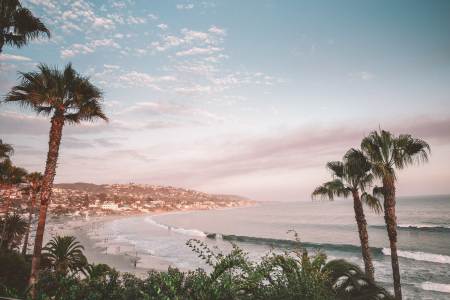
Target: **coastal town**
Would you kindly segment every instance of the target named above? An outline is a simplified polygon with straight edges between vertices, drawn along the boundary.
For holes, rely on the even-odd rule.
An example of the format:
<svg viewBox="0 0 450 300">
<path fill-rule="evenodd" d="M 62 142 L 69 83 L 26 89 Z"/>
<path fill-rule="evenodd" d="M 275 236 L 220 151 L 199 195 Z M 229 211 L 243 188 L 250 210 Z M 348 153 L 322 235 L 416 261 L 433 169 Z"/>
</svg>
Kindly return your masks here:
<svg viewBox="0 0 450 300">
<path fill-rule="evenodd" d="M 53 189 L 49 212 L 50 216 L 55 217 L 63 216 L 88 218 L 92 216 L 119 215 L 133 215 L 157 212 L 195 210 L 202 210 L 237 207 L 252 205 L 255 201 L 238 196 L 230 195 L 215 195 L 188 189 L 168 186 L 137 184 L 132 183 L 126 184 L 99 185 L 87 183 L 71 183 L 69 184 L 56 184 Z M 2 199 L 9 198 L 12 207 L 19 215 L 28 211 L 29 196 L 26 189 L 18 187 L 13 189 L 0 191 Z"/>
</svg>

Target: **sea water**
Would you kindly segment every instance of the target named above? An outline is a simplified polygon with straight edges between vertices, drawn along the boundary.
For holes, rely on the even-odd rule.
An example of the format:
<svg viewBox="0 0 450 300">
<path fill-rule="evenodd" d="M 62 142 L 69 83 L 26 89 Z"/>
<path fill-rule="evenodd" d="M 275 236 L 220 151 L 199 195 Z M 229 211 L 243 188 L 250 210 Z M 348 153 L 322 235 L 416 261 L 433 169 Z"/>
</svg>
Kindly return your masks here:
<svg viewBox="0 0 450 300">
<path fill-rule="evenodd" d="M 287 231 L 295 230 L 304 246 L 313 252 L 320 250 L 325 252 L 329 259 L 344 258 L 363 267 L 360 251 L 358 234 L 351 200 L 336 200 L 336 201 L 263 202 L 251 207 L 216 210 L 169 213 L 164 215 L 132 217 L 109 222 L 104 225 L 113 242 L 128 243 L 134 245 L 137 251 L 157 256 L 166 260 L 173 266 L 183 269 L 193 269 L 206 266 L 186 244 L 187 240 L 193 238 L 205 241 L 216 251 L 230 251 L 230 240 L 248 252 L 250 258 L 256 260 L 270 251 L 282 251 L 294 246 L 293 235 Z M 450 196 L 428 196 L 397 198 L 398 236 L 398 252 L 400 263 L 403 291 L 406 299 L 450 299 Z M 369 226 L 369 239 L 373 254 L 376 280 L 389 290 L 393 291 L 389 243 L 382 215 L 377 215 L 365 207 L 366 216 Z M 210 238 L 212 234 L 216 234 L 214 238 Z"/>
</svg>

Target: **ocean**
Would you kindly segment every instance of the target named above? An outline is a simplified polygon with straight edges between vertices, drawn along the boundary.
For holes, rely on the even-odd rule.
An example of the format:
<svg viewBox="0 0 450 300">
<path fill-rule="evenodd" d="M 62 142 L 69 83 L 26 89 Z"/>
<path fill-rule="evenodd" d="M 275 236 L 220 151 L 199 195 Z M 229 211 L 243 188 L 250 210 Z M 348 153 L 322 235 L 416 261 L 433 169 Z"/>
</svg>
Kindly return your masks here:
<svg viewBox="0 0 450 300">
<path fill-rule="evenodd" d="M 193 269 L 206 266 L 186 244 L 187 239 L 195 238 L 206 241 L 209 245 L 225 252 L 230 250 L 230 240 L 248 252 L 251 259 L 258 259 L 269 251 L 283 251 L 293 245 L 293 235 L 287 232 L 294 229 L 298 234 L 304 246 L 313 252 L 320 250 L 325 251 L 329 259 L 344 258 L 363 267 L 359 245 L 359 241 L 351 199 L 334 201 L 284 202 L 262 202 L 255 206 L 231 209 L 201 211 L 177 212 L 160 215 L 123 218 L 107 222 L 103 226 L 102 230 L 112 243 L 133 245 L 138 253 L 160 257 L 167 261 L 173 266 L 183 269 Z M 398 236 L 398 244 L 404 299 L 450 299 L 450 196 L 428 196 L 397 198 Z M 382 215 L 376 215 L 366 207 L 365 211 L 369 226 L 369 239 L 373 253 L 376 280 L 389 290 L 393 291 L 388 241 Z M 207 237 L 211 235 L 215 233 L 215 238 Z"/>
</svg>

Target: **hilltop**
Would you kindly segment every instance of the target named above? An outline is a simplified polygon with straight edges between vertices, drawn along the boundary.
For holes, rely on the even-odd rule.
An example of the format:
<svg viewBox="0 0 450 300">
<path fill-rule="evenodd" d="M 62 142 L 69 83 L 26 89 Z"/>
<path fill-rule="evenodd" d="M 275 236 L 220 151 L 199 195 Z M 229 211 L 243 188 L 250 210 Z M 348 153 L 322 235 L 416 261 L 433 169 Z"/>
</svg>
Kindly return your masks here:
<svg viewBox="0 0 450 300">
<path fill-rule="evenodd" d="M 140 184 L 128 183 L 130 184 L 104 184 L 100 185 L 89 183 L 78 182 L 76 183 L 62 183 L 54 185 L 52 201 L 50 205 L 51 211 L 57 215 L 78 215 L 85 214 L 92 215 L 145 213 L 161 211 L 190 210 L 196 210 L 209 209 L 244 206 L 253 204 L 255 201 L 236 195 L 220 195 L 210 194 L 189 189 L 167 186 Z"/>
</svg>

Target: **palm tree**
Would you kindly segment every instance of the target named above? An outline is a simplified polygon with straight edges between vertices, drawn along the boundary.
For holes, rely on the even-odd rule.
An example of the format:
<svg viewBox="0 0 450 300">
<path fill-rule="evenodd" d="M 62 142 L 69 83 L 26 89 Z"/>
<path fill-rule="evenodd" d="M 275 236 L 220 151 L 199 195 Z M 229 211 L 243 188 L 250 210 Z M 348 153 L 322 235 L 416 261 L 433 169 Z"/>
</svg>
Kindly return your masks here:
<svg viewBox="0 0 450 300">
<path fill-rule="evenodd" d="M 361 271 L 359 267 L 342 259 L 330 260 L 323 268 L 322 272 L 326 273 L 328 278 L 330 287 L 335 293 L 336 299 L 355 299 L 390 300 L 394 298 L 383 288 L 375 284 L 373 280 L 367 277 L 365 273 Z"/>
<path fill-rule="evenodd" d="M 403 134 L 396 136 L 389 132 L 381 129 L 378 131 L 374 131 L 362 140 L 361 145 L 362 150 L 367 156 L 372 166 L 372 170 L 373 174 L 382 180 L 382 185 L 381 192 L 384 197 L 384 203 L 385 219 L 390 245 L 395 295 L 396 299 L 402 299 L 400 275 L 399 265 L 397 251 L 397 224 L 395 208 L 396 203 L 395 190 L 395 186 L 396 176 L 395 169 L 402 169 L 413 164 L 427 161 L 430 150 L 429 144 L 422 140 L 415 138 L 408 134 Z"/>
<path fill-rule="evenodd" d="M 22 7 L 20 1 L 16 0 L 0 0 L 0 54 L 5 44 L 19 48 L 25 45 L 31 40 L 39 37 L 45 35 L 49 38 L 50 37 L 50 33 L 46 26 L 40 21 L 40 19 L 33 16 L 32 12 L 26 8 Z"/>
<path fill-rule="evenodd" d="M 27 173 L 25 169 L 17 167 L 13 165 L 10 159 L 7 159 L 0 163 L 0 188 L 5 190 L 5 197 L 4 201 L 5 213 L 5 217 L 9 216 L 9 212 L 11 204 L 11 193 L 14 186 L 19 184 L 23 182 L 24 177 Z M 0 241 L 0 248 L 2 245 L 5 237 L 6 231 L 7 226 L 3 226 Z"/>
<path fill-rule="evenodd" d="M 83 253 L 84 247 L 72 236 L 56 236 L 49 241 L 43 249 L 43 258 L 45 265 L 54 270 L 55 270 L 58 275 L 65 275 L 69 272 L 76 272 L 83 270 L 87 267 L 87 260 Z"/>
<path fill-rule="evenodd" d="M 113 269 L 107 265 L 105 264 L 88 264 L 85 271 L 86 273 L 86 279 L 89 280 L 95 280 L 103 278 L 105 278 Z"/>
<path fill-rule="evenodd" d="M 2 247 L 9 250 L 15 249 L 21 242 L 22 238 L 26 231 L 26 226 L 27 224 L 25 220 L 18 215 L 14 214 L 12 215 L 8 215 L 1 219 L 0 220 L 0 227 L 5 233 L 3 237 L 3 242 L 1 246 Z"/>
<path fill-rule="evenodd" d="M 93 121 L 98 118 L 108 120 L 102 109 L 102 92 L 90 82 L 88 78 L 80 75 L 68 64 L 63 71 L 40 64 L 37 72 L 21 73 L 21 83 L 13 88 L 5 97 L 5 102 L 16 102 L 22 106 L 33 109 L 36 113 L 51 116 L 51 126 L 49 136 L 49 147 L 40 196 L 40 209 L 33 254 L 30 282 L 32 296 L 35 300 L 35 285 L 38 279 L 38 275 L 47 210 L 52 190 L 56 169 L 63 128 L 65 124 L 78 124 L 82 121 Z"/>
<path fill-rule="evenodd" d="M 31 224 L 35 208 L 36 199 L 41 187 L 42 179 L 43 175 L 39 172 L 35 172 L 28 174 L 25 178 L 27 182 L 29 185 L 30 200 L 29 205 L 29 212 L 27 230 L 25 235 L 24 242 L 22 250 L 22 254 L 25 255 L 28 247 L 29 231 L 30 233 Z"/>
<path fill-rule="evenodd" d="M 12 146 L 8 144 L 4 143 L 0 138 L 0 160 L 9 159 L 10 157 L 10 155 L 12 155 L 14 151 Z"/>
<path fill-rule="evenodd" d="M 367 229 L 367 222 L 364 213 L 362 202 L 364 202 L 378 214 L 381 210 L 381 206 L 378 200 L 364 191 L 372 184 L 373 176 L 371 173 L 371 166 L 361 151 L 352 149 L 345 154 L 343 162 L 338 161 L 328 162 L 326 166 L 332 172 L 333 180 L 325 183 L 314 190 L 312 194 L 313 198 L 319 196 L 333 200 L 334 196 L 343 197 L 347 197 L 351 194 L 353 198 L 353 203 L 355 215 L 361 246 L 362 255 L 364 262 L 366 275 L 369 279 L 374 280 L 374 269 L 372 261 L 372 256 L 370 251 L 368 234 Z"/>
</svg>

